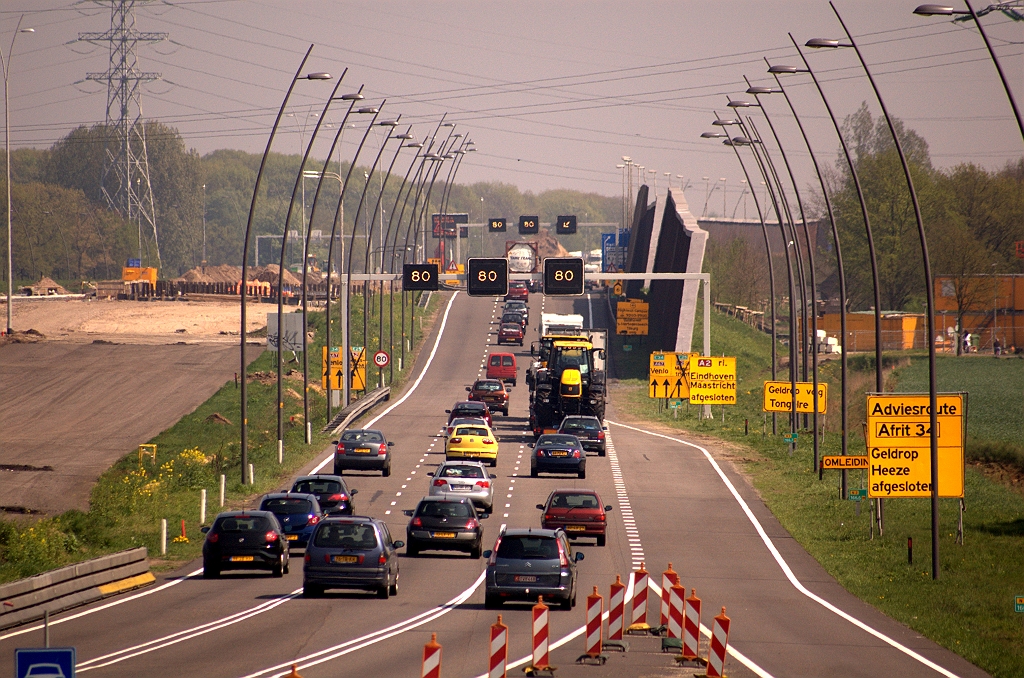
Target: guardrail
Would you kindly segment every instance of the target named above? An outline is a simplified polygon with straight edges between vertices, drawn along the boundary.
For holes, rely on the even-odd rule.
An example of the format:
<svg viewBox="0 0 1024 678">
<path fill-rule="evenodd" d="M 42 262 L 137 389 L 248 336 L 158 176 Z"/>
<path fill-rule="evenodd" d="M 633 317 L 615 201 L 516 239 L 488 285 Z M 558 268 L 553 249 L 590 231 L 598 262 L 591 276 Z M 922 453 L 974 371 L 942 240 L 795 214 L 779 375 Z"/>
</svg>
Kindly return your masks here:
<svg viewBox="0 0 1024 678">
<path fill-rule="evenodd" d="M 146 547 L 139 547 L 64 567 L 0 586 L 0 629 L 5 629 L 43 618 L 45 613 L 55 613 L 92 602 L 111 595 L 152 583 L 156 579 L 149 571 Z"/>
<path fill-rule="evenodd" d="M 336 433 L 345 428 L 353 421 L 379 403 L 388 400 L 390 396 L 390 387 L 381 387 L 367 393 L 364 397 L 350 404 L 338 411 L 333 419 L 321 429 L 321 433 L 331 432 Z"/>
</svg>

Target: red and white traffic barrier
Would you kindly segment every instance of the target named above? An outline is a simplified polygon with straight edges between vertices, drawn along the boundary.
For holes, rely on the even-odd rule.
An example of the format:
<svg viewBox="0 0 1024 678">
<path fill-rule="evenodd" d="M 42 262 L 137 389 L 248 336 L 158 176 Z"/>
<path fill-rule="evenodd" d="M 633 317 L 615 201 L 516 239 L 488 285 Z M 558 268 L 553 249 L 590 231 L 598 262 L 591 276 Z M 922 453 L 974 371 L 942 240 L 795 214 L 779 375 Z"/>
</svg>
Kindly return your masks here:
<svg viewBox="0 0 1024 678">
<path fill-rule="evenodd" d="M 508 652 L 508 627 L 502 623 L 502 615 L 497 615 L 497 622 L 491 626 L 489 653 L 489 663 L 488 678 L 506 678 L 506 671 Z"/>
<path fill-rule="evenodd" d="M 670 562 L 666 571 L 662 573 L 661 587 L 662 591 L 661 598 L 660 625 L 665 626 L 669 623 L 670 611 L 670 590 L 672 586 L 679 583 L 679 575 L 674 571 Z"/>
<path fill-rule="evenodd" d="M 533 671 L 548 671 L 552 668 L 549 665 L 549 608 L 543 602 L 543 596 L 538 596 L 538 602 L 533 608 L 532 638 L 533 642 L 532 664 L 529 668 Z"/>
<path fill-rule="evenodd" d="M 650 579 L 642 561 L 640 568 L 630 574 L 633 585 L 633 592 L 631 600 L 630 627 L 626 631 L 646 631 L 650 628 L 646 622 L 648 597 L 648 591 Z"/>
<path fill-rule="evenodd" d="M 721 614 L 715 617 L 711 636 L 706 674 L 708 677 L 719 678 L 724 677 L 724 667 L 726 658 L 730 625 L 730 619 L 725 615 L 726 609 L 723 605 L 721 609 Z"/>
<path fill-rule="evenodd" d="M 622 584 L 620 576 L 616 574 L 616 580 L 610 587 L 610 598 L 608 629 L 608 639 L 612 641 L 621 641 L 623 638 L 624 624 L 624 603 L 625 585 Z"/>
<path fill-rule="evenodd" d="M 667 626 L 667 637 L 680 640 L 683 636 L 685 588 L 676 583 L 669 587 L 670 611 Z"/>
<path fill-rule="evenodd" d="M 594 586 L 592 594 L 587 597 L 586 624 L 586 654 L 593 658 L 599 657 L 602 653 L 602 634 L 603 598 L 598 592 L 598 588 Z"/>
<path fill-rule="evenodd" d="M 686 660 L 697 660 L 698 652 L 700 632 L 701 601 L 696 595 L 695 589 L 691 589 L 691 596 L 685 600 L 684 612 L 682 657 Z"/>
<path fill-rule="evenodd" d="M 442 646 L 436 642 L 436 633 L 431 633 L 431 639 L 424 647 L 422 665 L 421 678 L 440 678 Z"/>
</svg>

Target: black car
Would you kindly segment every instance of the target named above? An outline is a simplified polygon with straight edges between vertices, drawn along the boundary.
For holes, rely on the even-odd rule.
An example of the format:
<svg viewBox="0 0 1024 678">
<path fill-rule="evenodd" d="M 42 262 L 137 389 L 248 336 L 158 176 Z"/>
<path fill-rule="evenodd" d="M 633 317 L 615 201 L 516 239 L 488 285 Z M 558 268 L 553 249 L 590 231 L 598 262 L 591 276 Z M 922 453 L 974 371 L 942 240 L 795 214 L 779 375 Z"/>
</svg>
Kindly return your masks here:
<svg viewBox="0 0 1024 678">
<path fill-rule="evenodd" d="M 540 472 L 565 473 L 576 473 L 580 479 L 586 478 L 586 454 L 578 438 L 574 435 L 560 434 L 542 434 L 536 442 L 528 445 L 534 450 L 531 456 L 531 477 L 537 477 Z"/>
<path fill-rule="evenodd" d="M 529 306 L 524 301 L 516 300 L 505 302 L 502 311 L 503 314 L 509 312 L 519 312 L 525 315 L 528 324 L 529 318 Z"/>
<path fill-rule="evenodd" d="M 290 492 L 311 494 L 315 495 L 321 508 L 326 515 L 336 514 L 350 515 L 354 513 L 353 496 L 358 493 L 358 489 L 350 489 L 343 478 L 339 475 L 321 474 L 312 475 L 299 477 L 293 484 Z"/>
<path fill-rule="evenodd" d="M 407 527 L 407 555 L 416 556 L 423 550 L 455 550 L 468 552 L 471 558 L 476 559 L 481 557 L 483 530 L 479 522 L 488 515 L 482 511 L 478 514 L 471 499 L 464 497 L 454 497 L 445 495 L 423 497 L 415 510 L 407 510 L 403 512 L 412 518 Z"/>
<path fill-rule="evenodd" d="M 573 435 L 579 439 L 584 449 L 590 451 L 597 451 L 599 456 L 606 456 L 606 435 L 604 431 L 608 430 L 596 416 L 570 415 L 564 418 L 559 428 L 558 433 Z"/>
<path fill-rule="evenodd" d="M 219 514 L 211 527 L 203 527 L 201 531 L 207 535 L 203 545 L 203 578 L 217 578 L 223 570 L 238 569 L 259 569 L 270 570 L 274 577 L 281 577 L 289 571 L 289 548 L 284 531 L 274 514 L 268 511 L 257 510 L 253 511 L 230 511 Z"/>
<path fill-rule="evenodd" d="M 380 430 L 364 429 L 345 430 L 339 440 L 332 442 L 337 446 L 334 461 L 334 474 L 341 476 L 345 470 L 380 470 L 384 478 L 390 476 L 391 470 L 391 457 L 390 448 L 394 444 L 388 441 Z"/>
<path fill-rule="evenodd" d="M 303 596 L 308 597 L 320 596 L 328 588 L 358 589 L 377 592 L 378 597 L 386 599 L 398 593 L 399 566 L 397 550 L 405 545 L 403 541 L 393 541 L 386 525 L 383 521 L 365 516 L 338 516 L 325 519 L 318 525 L 305 552 L 304 563 Z"/>
<path fill-rule="evenodd" d="M 315 496 L 311 494 L 295 494 L 287 493 L 271 493 L 266 495 L 261 499 L 260 510 L 272 512 L 282 526 L 288 542 L 298 548 L 305 548 L 313 531 L 323 516 L 323 512 Z"/>
<path fill-rule="evenodd" d="M 509 324 L 514 323 L 519 324 L 523 329 L 525 333 L 527 324 L 527 316 L 525 312 L 517 311 L 507 311 L 502 313 L 500 324 Z"/>
<path fill-rule="evenodd" d="M 560 529 L 517 529 L 506 531 L 499 536 L 493 551 L 485 551 L 483 555 L 488 558 L 485 583 L 485 607 L 494 608 L 506 601 L 524 601 L 535 602 L 538 595 L 543 595 L 546 601 L 556 601 L 565 611 L 570 609 L 576 604 L 577 584 L 577 562 L 585 559 L 582 552 L 573 553 L 565 532 Z"/>
</svg>

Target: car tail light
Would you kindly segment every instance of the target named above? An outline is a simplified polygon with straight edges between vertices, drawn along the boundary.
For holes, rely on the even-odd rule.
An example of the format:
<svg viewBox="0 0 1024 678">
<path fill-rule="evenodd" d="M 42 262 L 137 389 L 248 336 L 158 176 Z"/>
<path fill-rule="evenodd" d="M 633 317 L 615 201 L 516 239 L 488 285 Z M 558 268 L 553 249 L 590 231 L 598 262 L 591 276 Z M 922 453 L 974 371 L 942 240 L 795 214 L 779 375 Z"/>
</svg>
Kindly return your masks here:
<svg viewBox="0 0 1024 678">
<path fill-rule="evenodd" d="M 447 482 L 447 481 L 443 479 L 435 479 L 433 483 L 433 486 L 438 487 L 440 487 L 448 483 Z"/>
<path fill-rule="evenodd" d="M 552 520 L 556 517 L 555 516 L 549 513 L 545 513 L 544 518 L 544 520 Z"/>
<path fill-rule="evenodd" d="M 387 447 L 386 443 L 380 443 L 378 451 L 378 455 L 385 455 L 387 452 Z"/>
<path fill-rule="evenodd" d="M 598 515 L 597 520 L 601 522 L 605 522 L 606 520 L 606 514 L 602 513 Z"/>
<path fill-rule="evenodd" d="M 329 497 L 328 501 L 332 501 L 336 502 L 341 501 L 347 501 L 348 499 L 347 494 L 342 493 L 338 494 L 335 494 Z"/>
<path fill-rule="evenodd" d="M 275 542 L 279 539 L 278 534 L 274 531 L 270 531 L 266 532 L 265 537 L 266 542 L 270 543 Z"/>
<path fill-rule="evenodd" d="M 316 525 L 320 520 L 320 516 L 309 514 L 307 523 L 311 525 Z"/>
<path fill-rule="evenodd" d="M 538 449 L 537 451 L 537 455 L 538 457 L 542 457 L 544 454 L 544 450 Z"/>
<path fill-rule="evenodd" d="M 579 450 L 575 450 L 574 452 L 573 450 L 573 457 L 576 458 L 580 458 L 580 452 Z"/>
<path fill-rule="evenodd" d="M 598 438 L 598 440 L 603 440 L 605 439 L 605 435 L 604 431 L 600 431 L 597 436 Z"/>
<path fill-rule="evenodd" d="M 416 527 L 422 527 L 422 520 L 418 517 L 414 517 L 411 522 L 411 526 Z"/>
<path fill-rule="evenodd" d="M 560 567 L 567 567 L 569 564 L 568 559 L 561 541 L 558 541 Z"/>
<path fill-rule="evenodd" d="M 485 489 L 490 487 L 490 482 L 485 480 L 481 480 L 476 482 L 475 485 Z"/>
<path fill-rule="evenodd" d="M 382 552 L 379 556 L 378 560 L 378 564 L 381 565 L 385 565 L 387 561 L 387 559 L 386 555 Z"/>
<path fill-rule="evenodd" d="M 307 553 L 304 554 L 304 562 L 308 564 L 309 563 L 311 562 L 311 554 L 307 552 Z"/>
<path fill-rule="evenodd" d="M 460 437 L 455 437 L 457 438 L 453 438 L 449 441 L 453 444 L 457 444 L 462 442 L 462 438 Z"/>
<path fill-rule="evenodd" d="M 499 549 L 501 542 L 501 538 L 500 535 L 495 544 L 491 555 L 488 561 L 488 565 L 495 565 L 497 558 L 497 553 Z"/>
<path fill-rule="evenodd" d="M 465 529 L 470 530 L 475 530 L 480 525 L 476 519 L 470 519 L 466 524 Z"/>
<path fill-rule="evenodd" d="M 488 439 L 486 438 L 482 440 L 482 444 L 487 444 L 485 445 L 493 444 L 494 442 L 492 439 Z"/>
<path fill-rule="evenodd" d="M 210 532 L 207 537 L 207 541 L 211 543 L 217 543 L 219 540 L 219 535 L 218 533 Z"/>
<path fill-rule="evenodd" d="M 326 553 L 324 555 L 324 562 L 329 564 L 331 560 L 331 558 L 330 554 Z M 309 554 L 307 552 L 306 558 L 308 559 L 309 558 Z"/>
</svg>

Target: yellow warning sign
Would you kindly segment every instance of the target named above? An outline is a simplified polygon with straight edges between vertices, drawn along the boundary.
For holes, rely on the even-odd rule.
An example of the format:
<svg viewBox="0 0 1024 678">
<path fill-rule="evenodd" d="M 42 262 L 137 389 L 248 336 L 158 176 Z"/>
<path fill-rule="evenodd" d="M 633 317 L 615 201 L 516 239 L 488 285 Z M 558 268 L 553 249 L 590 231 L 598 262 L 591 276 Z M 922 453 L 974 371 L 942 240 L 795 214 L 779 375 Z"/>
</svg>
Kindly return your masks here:
<svg viewBox="0 0 1024 678">
<path fill-rule="evenodd" d="M 696 405 L 736 405 L 737 390 L 736 367 L 736 357 L 707 357 L 696 355 L 692 355 L 689 361 L 689 375 L 690 403 Z"/>
<path fill-rule="evenodd" d="M 623 286 L 621 281 L 617 280 L 613 282 L 612 288 L 613 292 L 613 295 L 617 296 L 621 296 L 623 292 Z"/>
<path fill-rule="evenodd" d="M 340 348 L 334 347 L 328 353 L 328 347 L 324 346 L 322 349 L 323 353 L 322 358 L 322 386 L 325 390 L 329 386 L 331 390 L 343 390 L 344 365 L 341 356 L 341 352 Z"/>
<path fill-rule="evenodd" d="M 649 303 L 635 300 L 617 301 L 616 310 L 616 333 L 619 335 L 646 336 L 648 332 Z"/>
<path fill-rule="evenodd" d="M 821 468 L 825 470 L 836 469 L 840 470 L 847 469 L 867 469 L 869 466 L 869 458 L 866 456 L 844 455 L 836 455 L 834 456 L 822 456 L 820 462 Z"/>
<path fill-rule="evenodd" d="M 689 358 L 700 354 L 694 353 L 655 352 L 650 354 L 650 361 L 648 382 L 650 398 L 688 399 L 690 394 L 688 376 L 689 370 Z"/>
<path fill-rule="evenodd" d="M 928 394 L 885 394 L 867 396 L 868 496 L 872 498 L 931 497 L 930 399 Z M 937 397 L 938 479 L 938 493 L 940 497 L 964 497 L 964 444 L 966 429 L 966 394 L 942 394 Z"/>
<path fill-rule="evenodd" d="M 768 412 L 791 412 L 793 404 L 792 391 L 792 383 L 788 381 L 767 381 L 764 386 L 763 397 L 763 411 Z M 796 382 L 797 413 L 814 413 L 814 404 L 812 394 L 814 390 L 812 382 Z M 819 382 L 818 387 L 818 411 L 821 415 L 827 412 L 827 383 Z"/>
</svg>

